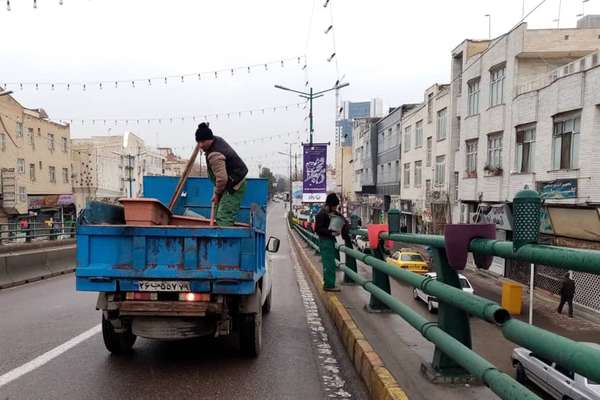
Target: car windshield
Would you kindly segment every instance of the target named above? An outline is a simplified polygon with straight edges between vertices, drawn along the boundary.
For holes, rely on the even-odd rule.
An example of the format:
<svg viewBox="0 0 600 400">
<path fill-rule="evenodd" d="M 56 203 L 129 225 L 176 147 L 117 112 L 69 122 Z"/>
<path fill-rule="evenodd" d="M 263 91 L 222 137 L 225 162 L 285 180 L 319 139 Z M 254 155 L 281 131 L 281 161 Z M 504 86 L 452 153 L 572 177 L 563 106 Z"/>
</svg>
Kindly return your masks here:
<svg viewBox="0 0 600 400">
<path fill-rule="evenodd" d="M 423 260 L 423 259 L 420 255 L 414 254 L 402 254 L 401 257 L 401 261 L 409 261 L 422 262 Z"/>
<path fill-rule="evenodd" d="M 460 279 L 461 288 L 471 288 L 471 286 L 468 281 L 464 278 L 460 278 L 459 281 Z"/>
</svg>

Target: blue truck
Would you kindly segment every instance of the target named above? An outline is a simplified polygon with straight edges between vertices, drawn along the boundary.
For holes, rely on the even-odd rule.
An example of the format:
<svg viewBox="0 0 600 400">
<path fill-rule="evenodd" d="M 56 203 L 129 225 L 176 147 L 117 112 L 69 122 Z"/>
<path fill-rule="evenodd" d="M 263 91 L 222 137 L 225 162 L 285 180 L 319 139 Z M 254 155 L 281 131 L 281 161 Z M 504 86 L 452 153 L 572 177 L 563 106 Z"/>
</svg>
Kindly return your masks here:
<svg viewBox="0 0 600 400">
<path fill-rule="evenodd" d="M 280 241 L 273 236 L 266 241 L 266 213 L 268 201 L 268 182 L 263 179 L 248 179 L 248 184 L 236 226 L 228 227 L 181 225 L 138 226 L 125 224 L 121 208 L 91 202 L 80 216 L 77 232 L 76 290 L 99 292 L 96 309 L 102 311 L 102 330 L 105 347 L 112 353 L 121 354 L 131 350 L 137 336 L 161 340 L 175 340 L 209 335 L 220 336 L 238 332 L 241 353 L 250 356 L 258 356 L 261 348 L 262 315 L 270 311 L 272 288 L 269 253 L 278 251 Z M 191 177 L 187 181 L 173 211 L 175 215 L 194 215 L 209 216 L 213 185 L 207 178 Z M 153 176 L 144 178 L 144 197 L 157 199 L 167 205 L 179 181 L 176 177 Z"/>
</svg>

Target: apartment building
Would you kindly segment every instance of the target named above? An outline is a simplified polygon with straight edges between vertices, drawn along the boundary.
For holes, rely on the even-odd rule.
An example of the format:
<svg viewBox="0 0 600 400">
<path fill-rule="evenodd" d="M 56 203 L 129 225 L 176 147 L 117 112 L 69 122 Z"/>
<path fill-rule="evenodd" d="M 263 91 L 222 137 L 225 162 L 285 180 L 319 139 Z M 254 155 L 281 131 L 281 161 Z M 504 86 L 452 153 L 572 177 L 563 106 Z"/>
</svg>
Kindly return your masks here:
<svg viewBox="0 0 600 400">
<path fill-rule="evenodd" d="M 436 84 L 425 90 L 423 102 L 405 114 L 401 121 L 401 150 L 399 181 L 400 179 L 400 197 L 401 225 L 405 231 L 410 232 L 441 234 L 446 223 L 451 221 L 451 205 L 456 198 L 453 189 L 455 180 L 449 154 L 451 150 L 449 106 L 449 85 Z"/>
<path fill-rule="evenodd" d="M 369 210 L 376 200 L 376 196 L 377 146 L 377 135 L 376 124 L 379 118 L 362 118 L 354 120 L 352 134 L 352 176 L 353 180 L 352 187 L 353 192 L 352 201 L 350 207 L 350 213 L 360 215 L 361 219 L 366 222 L 370 220 L 372 216 Z"/>
<path fill-rule="evenodd" d="M 109 200 L 113 201 L 121 197 L 139 197 L 143 195 L 143 177 L 149 175 L 163 175 L 165 171 L 165 157 L 157 150 L 146 146 L 143 139 L 130 132 L 121 135 L 99 136 L 82 139 L 73 139 L 72 147 L 73 161 L 73 189 L 77 206 L 82 208 L 90 200 Z"/>
<path fill-rule="evenodd" d="M 43 109 L 30 109 L 23 106 L 10 95 L 0 96 L 0 192 L 2 199 L 0 206 L 0 222 L 13 222 L 21 218 L 40 219 L 53 215 L 61 211 L 74 214 L 71 181 L 72 174 L 69 125 L 51 121 Z"/>
<path fill-rule="evenodd" d="M 523 23 L 514 30 L 491 41 L 464 41 L 452 51 L 451 86 L 451 135 L 459 150 L 456 156 L 454 172 L 459 175 L 458 195 L 459 203 L 454 212 L 455 219 L 464 222 L 490 221 L 496 224 L 498 239 L 512 239 L 511 203 L 516 193 L 527 186 L 540 192 L 545 202 L 541 234 L 545 242 L 580 247 L 597 247 L 600 236 L 600 220 L 598 216 L 600 172 L 597 154 L 600 144 L 596 135 L 600 118 L 598 108 L 598 49 L 600 45 L 600 24 L 589 16 L 580 21 L 577 28 L 529 30 Z M 540 281 L 546 280 L 549 289 L 555 289 L 561 282 L 557 272 L 538 267 L 545 272 L 539 273 Z M 512 262 L 505 266 L 502 259 L 494 260 L 493 269 L 500 274 L 525 270 Z"/>
</svg>

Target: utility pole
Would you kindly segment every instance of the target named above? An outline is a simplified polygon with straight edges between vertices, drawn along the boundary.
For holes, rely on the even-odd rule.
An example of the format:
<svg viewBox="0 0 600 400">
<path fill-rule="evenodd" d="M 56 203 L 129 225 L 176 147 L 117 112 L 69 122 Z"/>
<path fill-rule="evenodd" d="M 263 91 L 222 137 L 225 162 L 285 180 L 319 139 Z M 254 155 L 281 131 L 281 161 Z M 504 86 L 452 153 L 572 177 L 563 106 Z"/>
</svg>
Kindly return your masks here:
<svg viewBox="0 0 600 400">
<path fill-rule="evenodd" d="M 133 155 L 127 154 L 128 164 L 128 168 L 129 194 L 129 198 L 133 197 L 133 165 L 132 161 Z"/>
<path fill-rule="evenodd" d="M 313 123 L 313 99 L 321 97 L 327 92 L 335 90 L 337 91 L 342 88 L 349 86 L 349 83 L 341 83 L 343 84 L 336 83 L 336 85 L 332 88 L 320 91 L 315 93 L 311 87 L 308 93 L 287 88 L 280 85 L 274 85 L 275 88 L 279 89 L 293 92 L 299 94 L 299 96 L 308 100 L 309 100 L 309 132 L 310 138 L 309 142 L 311 146 L 313 142 L 313 134 L 314 130 Z"/>
</svg>

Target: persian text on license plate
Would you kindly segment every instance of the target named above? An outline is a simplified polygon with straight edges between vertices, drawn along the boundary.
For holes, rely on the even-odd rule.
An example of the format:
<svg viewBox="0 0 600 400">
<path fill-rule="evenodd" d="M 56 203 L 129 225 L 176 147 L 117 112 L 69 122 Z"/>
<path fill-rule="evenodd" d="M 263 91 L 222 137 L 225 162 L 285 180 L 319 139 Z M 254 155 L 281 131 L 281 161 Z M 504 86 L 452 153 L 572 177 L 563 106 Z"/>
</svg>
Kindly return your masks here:
<svg viewBox="0 0 600 400">
<path fill-rule="evenodd" d="M 186 281 L 150 281 L 142 280 L 138 282 L 138 291 L 148 291 L 157 292 L 161 291 L 178 292 L 191 292 L 191 287 L 190 282 Z"/>
</svg>

